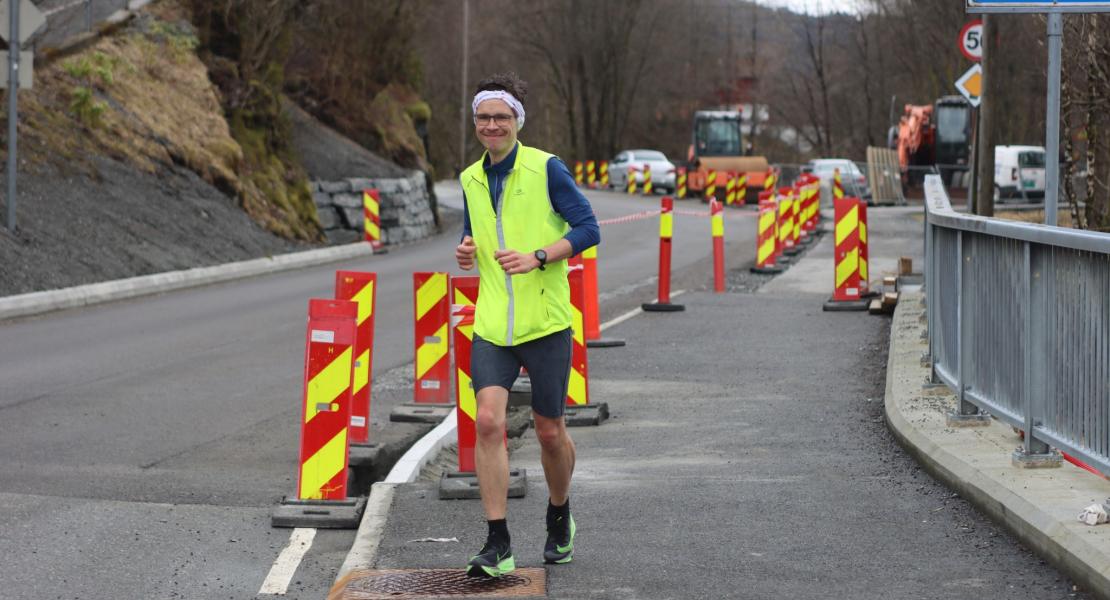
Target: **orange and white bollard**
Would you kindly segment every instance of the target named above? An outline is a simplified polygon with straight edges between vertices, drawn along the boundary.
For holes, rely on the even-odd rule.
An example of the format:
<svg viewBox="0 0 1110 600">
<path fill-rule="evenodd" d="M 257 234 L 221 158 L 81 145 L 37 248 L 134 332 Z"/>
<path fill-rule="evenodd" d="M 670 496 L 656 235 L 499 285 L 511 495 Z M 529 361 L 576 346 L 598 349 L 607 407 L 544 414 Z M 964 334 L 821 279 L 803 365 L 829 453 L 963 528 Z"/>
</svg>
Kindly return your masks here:
<svg viewBox="0 0 1110 600">
<path fill-rule="evenodd" d="M 834 198 L 835 234 L 834 261 L 834 289 L 832 297 L 823 305 L 825 311 L 867 310 L 868 301 L 861 298 L 860 287 L 859 256 L 859 201 L 856 197 Z"/>
<path fill-rule="evenodd" d="M 450 310 L 448 292 L 450 275 L 440 272 L 413 272 L 415 326 L 414 331 L 415 365 L 414 401 L 419 404 L 427 403 L 446 404 L 450 402 L 449 386 L 450 376 L 449 330 Z"/>
<path fill-rule="evenodd" d="M 724 243 L 723 206 L 718 200 L 714 199 L 710 201 L 712 247 L 713 251 L 714 275 L 714 293 L 725 293 L 725 266 Z"/>
<path fill-rule="evenodd" d="M 736 200 L 735 204 L 741 206 L 746 205 L 747 201 L 747 173 L 743 172 L 738 174 L 736 184 Z"/>
<path fill-rule="evenodd" d="M 380 195 L 377 189 L 363 189 L 364 227 L 364 241 L 370 243 L 375 253 L 384 253 L 385 250 L 381 241 Z"/>
<path fill-rule="evenodd" d="M 596 188 L 597 175 L 596 170 L 596 164 L 594 160 L 588 160 L 586 163 L 586 170 L 587 184 L 590 189 Z"/>
<path fill-rule="evenodd" d="M 583 184 L 583 165 L 582 161 L 575 161 L 574 170 L 574 176 L 576 184 L 581 187 Z"/>
<path fill-rule="evenodd" d="M 725 204 L 728 206 L 732 206 L 736 201 L 736 178 L 734 173 L 728 172 L 726 175 L 726 182 Z"/>
<path fill-rule="evenodd" d="M 585 297 L 585 319 L 584 330 L 587 347 L 617 347 L 626 345 L 625 340 L 612 338 L 602 338 L 600 330 L 599 299 L 599 294 L 597 270 L 597 261 L 598 251 L 597 246 L 593 246 L 580 253 L 583 268 L 583 282 Z"/>
<path fill-rule="evenodd" d="M 310 299 L 309 304 L 305 348 L 304 385 L 302 399 L 301 434 L 296 499 L 285 498 L 273 512 L 272 525 L 276 527 L 310 527 L 357 528 L 366 501 L 347 497 L 348 473 L 348 450 L 353 374 L 353 353 L 357 336 L 356 322 L 359 308 L 357 303 L 345 300 Z"/>
<path fill-rule="evenodd" d="M 705 184 L 705 192 L 704 201 L 706 202 L 715 197 L 716 193 L 718 174 L 715 170 L 710 169 L 708 172 Z"/>
<path fill-rule="evenodd" d="M 673 199 L 669 196 L 664 196 L 661 203 L 660 224 L 660 252 L 657 303 L 642 303 L 642 310 L 649 312 L 668 312 L 683 311 L 685 306 L 670 303 L 670 280 L 673 225 Z"/>
<path fill-rule="evenodd" d="M 759 217 L 757 223 L 757 242 L 756 264 L 751 268 L 751 272 L 766 274 L 782 273 L 782 269 L 776 265 L 777 254 L 776 249 L 776 226 L 777 208 L 772 200 L 766 199 L 772 194 L 763 191 L 760 195 L 759 210 Z"/>
<path fill-rule="evenodd" d="M 646 163 L 643 166 L 643 194 L 649 196 L 653 194 L 652 174 L 650 164 Z"/>
<path fill-rule="evenodd" d="M 684 199 L 687 194 L 687 171 L 686 167 L 677 167 L 676 174 L 676 197 L 679 199 Z"/>
<path fill-rule="evenodd" d="M 609 175 L 609 162 L 606 160 L 601 160 L 599 166 L 599 184 L 601 188 L 608 189 L 610 184 Z"/>
<path fill-rule="evenodd" d="M 336 271 L 335 291 L 336 299 L 354 301 L 358 307 L 356 322 L 357 331 L 354 352 L 352 395 L 350 426 L 350 441 L 352 445 L 366 445 L 369 441 L 369 433 L 371 398 L 371 389 L 374 328 L 374 304 L 376 296 L 376 273 L 352 271 Z"/>
</svg>

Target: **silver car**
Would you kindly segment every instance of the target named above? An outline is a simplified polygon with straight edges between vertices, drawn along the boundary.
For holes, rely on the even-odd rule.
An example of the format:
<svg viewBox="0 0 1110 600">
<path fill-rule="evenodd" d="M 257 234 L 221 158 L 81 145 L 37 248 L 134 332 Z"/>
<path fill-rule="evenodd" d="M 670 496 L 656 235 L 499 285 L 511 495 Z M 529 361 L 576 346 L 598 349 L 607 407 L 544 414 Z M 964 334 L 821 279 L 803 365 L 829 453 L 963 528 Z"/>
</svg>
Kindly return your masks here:
<svg viewBox="0 0 1110 600">
<path fill-rule="evenodd" d="M 658 190 L 664 193 L 673 193 L 675 189 L 675 180 L 676 176 L 675 165 L 669 161 L 663 153 L 656 150 L 637 149 L 621 151 L 609 163 L 610 185 L 619 189 L 626 189 L 630 177 L 635 179 L 639 190 L 643 184 L 644 178 L 643 174 L 645 165 L 650 166 L 653 191 Z"/>
<path fill-rule="evenodd" d="M 802 167 L 803 172 L 811 173 L 819 177 L 824 185 L 831 186 L 835 170 L 839 169 L 843 188 L 847 195 L 865 199 L 869 205 L 873 203 L 867 178 L 856 163 L 847 159 L 840 159 L 827 158 L 813 160 Z"/>
</svg>

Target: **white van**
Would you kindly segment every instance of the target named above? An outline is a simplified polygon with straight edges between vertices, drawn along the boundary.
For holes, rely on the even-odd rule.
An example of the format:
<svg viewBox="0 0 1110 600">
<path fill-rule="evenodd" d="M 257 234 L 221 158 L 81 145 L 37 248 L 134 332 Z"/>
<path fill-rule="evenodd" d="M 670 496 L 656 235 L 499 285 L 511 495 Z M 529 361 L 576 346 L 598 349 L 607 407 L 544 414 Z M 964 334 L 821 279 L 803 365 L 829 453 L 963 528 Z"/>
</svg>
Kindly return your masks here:
<svg viewBox="0 0 1110 600">
<path fill-rule="evenodd" d="M 1045 148 L 1040 146 L 999 146 L 995 146 L 994 196 L 996 202 L 1006 198 L 1043 198 L 1045 191 Z"/>
</svg>

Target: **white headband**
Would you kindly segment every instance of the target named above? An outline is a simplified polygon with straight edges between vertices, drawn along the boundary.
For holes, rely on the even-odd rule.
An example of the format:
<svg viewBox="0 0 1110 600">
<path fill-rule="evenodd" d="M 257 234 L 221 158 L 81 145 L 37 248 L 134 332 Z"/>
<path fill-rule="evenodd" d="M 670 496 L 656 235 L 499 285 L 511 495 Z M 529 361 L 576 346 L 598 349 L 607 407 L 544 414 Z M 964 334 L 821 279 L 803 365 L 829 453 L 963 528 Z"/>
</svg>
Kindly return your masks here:
<svg viewBox="0 0 1110 600">
<path fill-rule="evenodd" d="M 509 92 L 502 90 L 483 90 L 476 94 L 472 103 L 472 111 L 476 114 L 479 103 L 491 99 L 497 99 L 502 100 L 508 104 L 515 112 L 517 116 L 518 129 L 523 127 L 525 120 L 525 112 L 523 106 L 519 100 Z"/>
</svg>

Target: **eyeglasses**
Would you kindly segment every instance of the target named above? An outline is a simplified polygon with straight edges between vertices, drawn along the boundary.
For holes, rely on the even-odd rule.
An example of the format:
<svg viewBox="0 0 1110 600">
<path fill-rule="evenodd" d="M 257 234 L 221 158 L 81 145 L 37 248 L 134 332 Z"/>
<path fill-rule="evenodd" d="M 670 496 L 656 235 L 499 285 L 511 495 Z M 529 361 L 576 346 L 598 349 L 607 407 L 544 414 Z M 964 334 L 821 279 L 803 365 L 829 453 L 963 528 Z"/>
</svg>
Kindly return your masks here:
<svg viewBox="0 0 1110 600">
<path fill-rule="evenodd" d="M 492 122 L 498 126 L 507 126 L 514 118 L 514 116 L 510 114 L 502 114 L 504 113 L 491 115 L 487 114 L 476 114 L 473 119 L 475 124 L 479 126 L 484 126 L 488 125 Z"/>
</svg>

